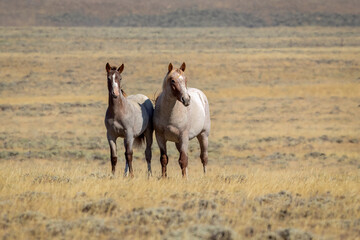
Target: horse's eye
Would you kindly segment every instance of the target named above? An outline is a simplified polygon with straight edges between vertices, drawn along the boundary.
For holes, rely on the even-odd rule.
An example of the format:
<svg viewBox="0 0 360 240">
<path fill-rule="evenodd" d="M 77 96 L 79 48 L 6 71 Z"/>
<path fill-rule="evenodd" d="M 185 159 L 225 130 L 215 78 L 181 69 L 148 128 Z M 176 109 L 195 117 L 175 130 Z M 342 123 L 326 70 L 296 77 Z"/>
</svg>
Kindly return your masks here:
<svg viewBox="0 0 360 240">
<path fill-rule="evenodd" d="M 172 79 L 171 82 L 172 83 L 174 84 L 175 82 L 176 81 Z"/>
</svg>

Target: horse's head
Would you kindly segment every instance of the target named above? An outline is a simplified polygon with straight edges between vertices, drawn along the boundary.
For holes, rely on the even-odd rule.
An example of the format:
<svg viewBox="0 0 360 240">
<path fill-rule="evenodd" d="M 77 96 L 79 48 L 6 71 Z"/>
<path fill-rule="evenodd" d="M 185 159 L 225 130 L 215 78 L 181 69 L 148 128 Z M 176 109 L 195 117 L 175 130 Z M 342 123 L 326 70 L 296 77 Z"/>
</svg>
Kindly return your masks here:
<svg viewBox="0 0 360 240">
<path fill-rule="evenodd" d="M 185 106 L 189 106 L 190 102 L 190 96 L 188 92 L 187 85 L 187 78 L 184 73 L 186 66 L 184 62 L 179 69 L 173 69 L 173 65 L 170 63 L 168 67 L 168 72 L 164 80 L 163 90 L 167 91 L 171 91 L 172 95 Z"/>
<path fill-rule="evenodd" d="M 118 98 L 121 93 L 120 83 L 122 79 L 122 78 L 121 74 L 124 69 L 124 64 L 121 65 L 118 69 L 115 67 L 111 67 L 109 63 L 107 63 L 106 66 L 107 76 L 108 88 L 109 92 L 113 98 Z"/>
</svg>

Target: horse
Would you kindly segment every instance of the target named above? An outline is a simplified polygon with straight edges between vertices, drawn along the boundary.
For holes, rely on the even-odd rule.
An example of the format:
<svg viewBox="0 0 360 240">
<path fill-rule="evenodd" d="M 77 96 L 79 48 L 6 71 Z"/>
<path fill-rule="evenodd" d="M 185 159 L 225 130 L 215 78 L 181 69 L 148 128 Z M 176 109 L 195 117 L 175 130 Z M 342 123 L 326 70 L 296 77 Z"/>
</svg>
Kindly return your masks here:
<svg viewBox="0 0 360 240">
<path fill-rule="evenodd" d="M 146 142 L 145 157 L 147 162 L 148 172 L 148 176 L 151 176 L 151 161 L 152 155 L 151 148 L 153 140 L 153 105 L 150 99 L 144 95 L 140 94 L 126 96 L 121 87 L 122 78 L 121 74 L 125 68 L 123 63 L 119 68 L 113 67 L 108 63 L 106 65 L 108 92 L 108 106 L 105 117 L 105 124 L 107 131 L 107 137 L 110 148 L 111 163 L 112 169 L 112 174 L 115 174 L 115 169 L 117 162 L 117 148 L 116 141 L 118 137 L 124 138 L 125 156 L 126 161 L 124 173 L 126 177 L 128 169 L 132 178 L 134 176 L 132 163 L 133 151 L 133 147 L 141 145 L 144 141 Z"/>
<path fill-rule="evenodd" d="M 168 71 L 163 81 L 162 90 L 155 103 L 154 117 L 153 121 L 156 139 L 160 150 L 160 161 L 162 168 L 162 178 L 167 177 L 167 170 L 168 158 L 166 145 L 167 141 L 175 142 L 176 147 L 180 155 L 178 160 L 182 173 L 182 177 L 187 177 L 188 158 L 187 153 L 189 140 L 197 137 L 200 145 L 200 158 L 203 165 L 203 172 L 206 173 L 206 168 L 208 161 L 208 139 L 210 131 L 210 115 L 209 104 L 206 95 L 197 88 L 187 88 L 187 78 L 184 73 L 186 66 L 185 61 L 179 69 L 174 69 L 171 62 L 168 66 Z"/>
</svg>

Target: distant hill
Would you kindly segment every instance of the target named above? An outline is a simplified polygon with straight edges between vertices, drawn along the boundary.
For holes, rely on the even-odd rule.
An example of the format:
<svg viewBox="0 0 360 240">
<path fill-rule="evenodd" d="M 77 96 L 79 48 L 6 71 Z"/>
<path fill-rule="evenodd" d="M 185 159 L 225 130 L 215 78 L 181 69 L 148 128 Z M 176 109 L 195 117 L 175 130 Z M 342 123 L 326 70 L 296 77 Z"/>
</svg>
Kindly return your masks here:
<svg viewBox="0 0 360 240">
<path fill-rule="evenodd" d="M 137 0 L 57 0 L 0 0 L 0 26 L 132 26 L 189 27 L 244 26 L 248 27 L 285 26 L 305 26 L 309 25 L 332 26 L 360 26 L 360 0 L 354 0 L 237 0 L 184 0 L 180 1 L 168 0 L 153 0 L 149 1 Z"/>
</svg>

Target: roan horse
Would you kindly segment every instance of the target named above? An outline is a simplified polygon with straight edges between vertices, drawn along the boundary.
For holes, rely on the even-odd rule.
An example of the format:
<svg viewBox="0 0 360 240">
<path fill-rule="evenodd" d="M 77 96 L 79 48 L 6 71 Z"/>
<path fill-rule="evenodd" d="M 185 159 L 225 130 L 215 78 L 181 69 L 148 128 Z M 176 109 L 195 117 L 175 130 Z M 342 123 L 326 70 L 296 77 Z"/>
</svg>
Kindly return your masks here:
<svg viewBox="0 0 360 240">
<path fill-rule="evenodd" d="M 105 125 L 107 129 L 107 138 L 109 143 L 111 156 L 112 173 L 114 174 L 117 161 L 117 152 L 116 139 L 119 137 L 124 138 L 124 142 L 126 163 L 124 174 L 125 177 L 129 168 L 131 178 L 133 175 L 132 159 L 133 153 L 133 146 L 140 145 L 146 138 L 146 145 L 145 156 L 147 163 L 149 177 L 151 174 L 151 156 L 152 158 L 151 148 L 153 140 L 153 128 L 152 124 L 153 114 L 153 106 L 151 101 L 145 96 L 141 94 L 133 95 L 127 97 L 121 88 L 121 82 L 122 78 L 121 74 L 124 68 L 124 63 L 118 69 L 115 67 L 111 67 L 108 62 L 106 65 L 108 90 L 109 94 L 108 107 L 105 118 Z"/>
<path fill-rule="evenodd" d="M 180 154 L 179 158 L 179 162 L 182 172 L 183 177 L 187 176 L 188 157 L 187 154 L 189 140 L 197 136 L 200 146 L 201 152 L 200 156 L 203 167 L 204 173 L 206 173 L 206 167 L 208 160 L 208 138 L 210 130 L 210 119 L 209 104 L 207 98 L 203 92 L 195 88 L 187 88 L 187 78 L 184 74 L 186 66 L 184 62 L 179 69 L 173 69 L 171 62 L 168 67 L 168 71 L 163 81 L 162 92 L 157 99 L 155 104 L 154 119 L 154 126 L 156 138 L 160 149 L 160 160 L 162 168 L 162 177 L 167 177 L 167 168 L 168 160 L 166 144 L 167 141 L 174 142 Z"/>
</svg>

